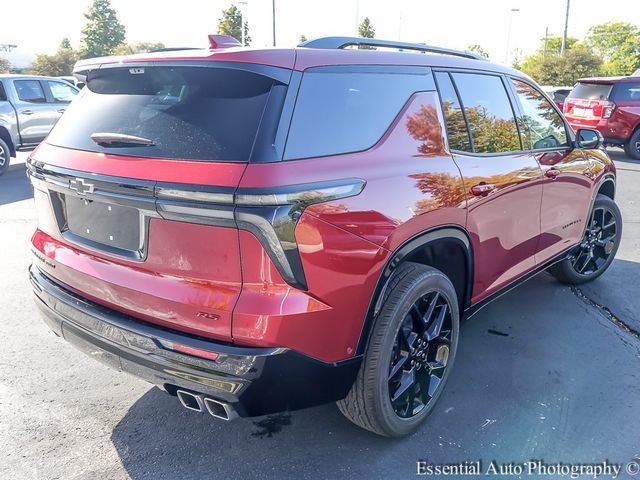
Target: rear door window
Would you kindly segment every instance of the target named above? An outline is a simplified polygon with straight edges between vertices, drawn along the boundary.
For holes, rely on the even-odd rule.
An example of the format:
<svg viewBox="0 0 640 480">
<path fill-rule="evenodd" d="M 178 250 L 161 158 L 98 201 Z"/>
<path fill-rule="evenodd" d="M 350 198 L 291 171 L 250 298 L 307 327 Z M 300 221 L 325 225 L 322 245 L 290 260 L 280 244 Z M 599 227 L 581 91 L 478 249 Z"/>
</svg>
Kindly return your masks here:
<svg viewBox="0 0 640 480">
<path fill-rule="evenodd" d="M 433 78 L 427 68 L 399 67 L 321 67 L 309 69 L 304 73 L 295 107 L 285 150 L 285 160 L 333 155 L 366 150 L 374 145 L 383 135 L 408 100 L 415 92 L 434 89 Z"/>
<path fill-rule="evenodd" d="M 68 103 L 72 101 L 78 92 L 75 88 L 65 82 L 53 81 L 47 81 L 47 85 L 51 93 L 54 102 L 59 103 Z"/>
<path fill-rule="evenodd" d="M 569 94 L 567 98 L 573 98 L 597 100 L 604 100 L 608 99 L 610 93 L 613 85 L 607 84 L 603 84 L 582 82 L 578 82 Z"/>
<path fill-rule="evenodd" d="M 447 135 L 450 149 L 456 151 L 472 152 L 469 133 L 463 112 L 456 92 L 448 72 L 436 72 L 435 76 L 437 83 L 446 125 Z"/>
<path fill-rule="evenodd" d="M 620 83 L 616 85 L 613 89 L 612 96 L 612 100 L 621 102 L 632 101 L 640 102 L 640 82 L 636 83 Z"/>
<path fill-rule="evenodd" d="M 87 84 L 77 101 L 72 102 L 48 137 L 48 143 L 69 148 L 134 156 L 210 161 L 246 162 L 249 158 L 272 88 L 280 83 L 270 77 L 240 68 L 240 63 L 237 68 L 170 66 L 157 66 L 141 68 L 107 68 L 90 73 Z M 149 141 L 136 144 L 120 142 L 97 144 L 91 137 L 99 133 L 104 138 L 121 136 L 142 138 Z"/>
<path fill-rule="evenodd" d="M 520 139 L 513 110 L 506 90 L 500 76 L 482 74 L 452 73 L 453 79 L 458 90 L 470 130 L 475 153 L 495 153 L 515 151 L 521 150 Z"/>
<path fill-rule="evenodd" d="M 558 148 L 568 146 L 569 142 L 564 122 L 561 117 L 545 97 L 533 87 L 523 82 L 516 80 L 512 80 L 516 94 L 522 108 L 522 114 L 519 118 L 523 127 L 522 132 L 524 147 L 530 149 Z"/>
<path fill-rule="evenodd" d="M 38 80 L 15 80 L 14 84 L 19 100 L 31 103 L 46 103 L 46 98 L 40 82 Z"/>
</svg>

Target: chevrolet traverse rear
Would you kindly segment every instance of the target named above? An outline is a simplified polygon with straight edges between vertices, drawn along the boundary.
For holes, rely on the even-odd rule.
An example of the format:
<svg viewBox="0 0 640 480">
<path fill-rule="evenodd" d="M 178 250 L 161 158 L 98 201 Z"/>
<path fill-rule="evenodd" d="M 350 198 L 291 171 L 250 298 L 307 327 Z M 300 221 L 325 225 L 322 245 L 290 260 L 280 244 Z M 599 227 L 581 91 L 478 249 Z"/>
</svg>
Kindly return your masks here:
<svg viewBox="0 0 640 480">
<path fill-rule="evenodd" d="M 27 163 L 40 222 L 31 242 L 34 258 L 30 276 L 37 302 L 52 330 L 82 350 L 112 366 L 134 374 L 178 397 L 184 407 L 225 419 L 291 410 L 333 401 L 352 422 L 381 435 L 400 436 L 414 431 L 432 410 L 445 385 L 456 354 L 460 322 L 506 290 L 547 268 L 563 282 L 580 283 L 600 276 L 613 260 L 621 234 L 621 218 L 614 202 L 615 168 L 602 149 L 602 139 L 595 130 L 572 132 L 557 109 L 529 78 L 511 69 L 493 65 L 471 53 L 415 44 L 332 37 L 309 42 L 302 49 L 243 49 L 230 37 L 210 36 L 211 49 L 170 51 L 126 57 L 83 60 L 75 70 L 87 85 Z M 373 50 L 373 46 L 416 51 L 426 54 Z M 366 43 L 367 49 L 343 48 Z"/>
</svg>

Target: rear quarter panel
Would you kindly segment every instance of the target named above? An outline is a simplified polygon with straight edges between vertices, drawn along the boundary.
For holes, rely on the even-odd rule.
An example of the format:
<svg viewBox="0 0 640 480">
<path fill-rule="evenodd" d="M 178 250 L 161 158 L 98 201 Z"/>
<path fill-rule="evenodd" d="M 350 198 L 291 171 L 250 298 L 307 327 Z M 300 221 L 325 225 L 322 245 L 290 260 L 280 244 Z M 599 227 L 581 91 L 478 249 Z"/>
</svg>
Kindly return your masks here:
<svg viewBox="0 0 640 480">
<path fill-rule="evenodd" d="M 411 237 L 428 229 L 445 224 L 464 227 L 466 223 L 466 196 L 458 168 L 445 148 L 443 124 L 436 92 L 422 92 L 412 96 L 378 143 L 367 151 L 337 156 L 287 161 L 273 164 L 250 164 L 240 182 L 240 188 L 259 188 L 351 178 L 366 180 L 366 186 L 360 195 L 308 207 L 296 228 L 296 236 L 309 288 L 308 294 L 328 308 L 314 308 L 312 325 L 306 330 L 314 333 L 305 350 L 324 360 L 335 361 L 353 356 L 376 284 L 390 254 Z M 287 319 L 280 314 L 252 316 L 242 296 L 234 313 L 234 338 L 239 341 L 260 337 L 269 322 L 278 323 L 280 332 L 287 332 Z"/>
</svg>

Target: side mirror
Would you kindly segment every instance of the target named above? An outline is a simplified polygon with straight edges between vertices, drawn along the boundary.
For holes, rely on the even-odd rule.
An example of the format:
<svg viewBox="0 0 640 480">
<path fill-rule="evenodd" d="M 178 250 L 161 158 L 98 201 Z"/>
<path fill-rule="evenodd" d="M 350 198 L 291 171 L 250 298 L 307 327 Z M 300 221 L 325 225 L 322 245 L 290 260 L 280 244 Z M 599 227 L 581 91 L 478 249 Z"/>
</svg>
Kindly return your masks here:
<svg viewBox="0 0 640 480">
<path fill-rule="evenodd" d="M 604 143 L 604 139 L 602 135 L 599 131 L 591 129 L 578 129 L 576 133 L 576 143 L 579 148 L 588 149 L 594 149 L 601 148 Z"/>
</svg>

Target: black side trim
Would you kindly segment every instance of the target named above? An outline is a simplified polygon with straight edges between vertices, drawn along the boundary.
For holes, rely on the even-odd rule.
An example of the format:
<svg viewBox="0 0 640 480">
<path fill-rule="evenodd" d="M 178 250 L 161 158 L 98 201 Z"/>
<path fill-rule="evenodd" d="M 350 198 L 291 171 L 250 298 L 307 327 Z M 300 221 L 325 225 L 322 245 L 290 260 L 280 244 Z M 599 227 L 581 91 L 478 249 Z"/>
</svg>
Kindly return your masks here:
<svg viewBox="0 0 640 480">
<path fill-rule="evenodd" d="M 363 354 L 366 348 L 370 332 L 376 316 L 380 310 L 385 290 L 395 269 L 410 255 L 427 245 L 446 240 L 452 240 L 460 244 L 466 253 L 466 266 L 468 274 L 463 298 L 466 306 L 470 301 L 473 279 L 473 253 L 470 239 L 467 233 L 459 227 L 454 225 L 442 225 L 418 234 L 405 242 L 390 256 L 379 278 L 370 303 L 360 336 L 356 353 Z"/>
<path fill-rule="evenodd" d="M 567 255 L 575 246 L 575 245 L 566 249 L 555 257 L 536 267 L 534 269 L 520 277 L 498 291 L 464 310 L 462 317 L 466 320 L 476 314 L 480 310 L 490 303 L 519 286 L 528 280 L 545 270 L 549 267 L 558 262 L 563 260 Z"/>
</svg>

